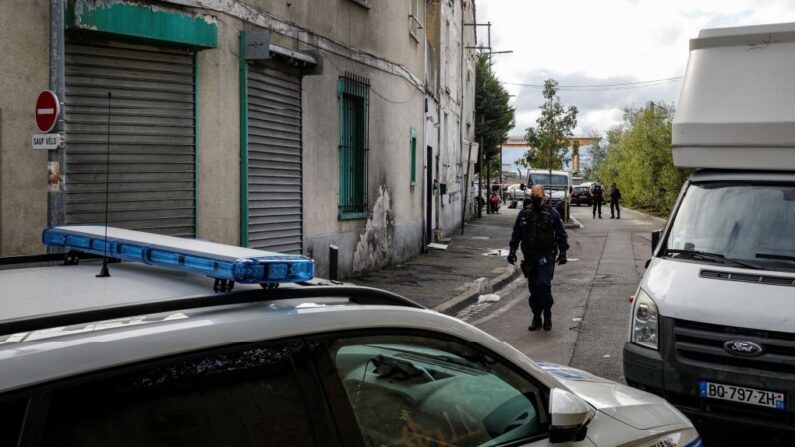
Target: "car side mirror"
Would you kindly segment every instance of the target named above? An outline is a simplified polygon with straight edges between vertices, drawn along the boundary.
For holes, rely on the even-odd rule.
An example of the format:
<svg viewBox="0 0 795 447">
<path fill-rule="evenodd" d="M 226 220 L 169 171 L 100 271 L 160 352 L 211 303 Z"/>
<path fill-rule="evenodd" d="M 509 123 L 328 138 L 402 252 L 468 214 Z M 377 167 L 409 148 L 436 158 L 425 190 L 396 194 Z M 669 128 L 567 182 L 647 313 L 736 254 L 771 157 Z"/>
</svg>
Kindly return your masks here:
<svg viewBox="0 0 795 447">
<path fill-rule="evenodd" d="M 549 443 L 562 443 L 582 441 L 585 437 L 587 432 L 587 426 L 594 416 L 594 412 L 590 406 L 580 398 L 572 393 L 566 390 L 558 388 L 551 389 L 549 406 L 551 415 L 551 422 Z"/>
<path fill-rule="evenodd" d="M 652 253 L 653 253 L 659 242 L 661 238 L 663 230 L 656 230 L 651 233 L 651 237 Z"/>
<path fill-rule="evenodd" d="M 523 191 L 527 189 L 527 186 L 523 183 L 521 184 L 520 185 L 520 189 Z"/>
</svg>

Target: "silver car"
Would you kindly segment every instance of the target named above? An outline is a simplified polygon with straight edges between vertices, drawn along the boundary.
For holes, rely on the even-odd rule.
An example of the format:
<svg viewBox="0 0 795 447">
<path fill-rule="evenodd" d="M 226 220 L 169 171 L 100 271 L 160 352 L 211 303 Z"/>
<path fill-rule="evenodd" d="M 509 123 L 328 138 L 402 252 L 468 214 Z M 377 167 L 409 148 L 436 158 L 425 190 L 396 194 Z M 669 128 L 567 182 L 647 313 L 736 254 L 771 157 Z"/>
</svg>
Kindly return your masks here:
<svg viewBox="0 0 795 447">
<path fill-rule="evenodd" d="M 44 240 L 68 254 L 2 260 L 16 268 L 0 270 L 0 306 L 0 445 L 51 446 L 137 445 L 224 446 L 380 446 L 427 445 L 446 446 L 549 445 L 557 442 L 580 446 L 647 445 L 700 446 L 699 434 L 682 414 L 658 397 L 564 366 L 535 363 L 514 348 L 457 319 L 431 311 L 390 292 L 306 278 L 311 275 L 311 259 L 114 229 L 106 236 L 93 227 L 55 227 L 46 231 Z M 99 256 L 123 261 L 108 263 L 110 277 L 97 278 Z"/>
</svg>

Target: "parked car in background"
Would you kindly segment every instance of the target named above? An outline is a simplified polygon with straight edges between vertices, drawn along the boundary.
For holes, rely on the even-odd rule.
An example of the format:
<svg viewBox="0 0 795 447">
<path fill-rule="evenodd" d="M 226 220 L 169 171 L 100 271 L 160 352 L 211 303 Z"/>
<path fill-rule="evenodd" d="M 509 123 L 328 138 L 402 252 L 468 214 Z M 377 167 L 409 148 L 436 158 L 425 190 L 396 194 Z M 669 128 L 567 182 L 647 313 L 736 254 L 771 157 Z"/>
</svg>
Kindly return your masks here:
<svg viewBox="0 0 795 447">
<path fill-rule="evenodd" d="M 507 195 L 508 201 L 521 201 L 525 196 L 525 192 L 522 188 L 522 184 L 515 184 L 507 187 L 504 193 Z"/>
<path fill-rule="evenodd" d="M 589 206 L 593 203 L 591 195 L 588 186 L 575 186 L 571 194 L 571 204 L 578 206 L 582 204 Z"/>
</svg>

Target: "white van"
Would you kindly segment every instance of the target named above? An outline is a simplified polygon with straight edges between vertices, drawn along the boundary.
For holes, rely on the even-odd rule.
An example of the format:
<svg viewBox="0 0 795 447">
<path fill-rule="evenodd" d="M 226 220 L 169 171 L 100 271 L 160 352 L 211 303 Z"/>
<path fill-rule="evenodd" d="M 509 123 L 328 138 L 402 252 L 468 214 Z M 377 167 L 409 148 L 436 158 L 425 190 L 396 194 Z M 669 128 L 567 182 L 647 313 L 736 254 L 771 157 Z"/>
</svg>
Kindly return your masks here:
<svg viewBox="0 0 795 447">
<path fill-rule="evenodd" d="M 539 184 L 544 185 L 546 191 L 549 198 L 549 202 L 553 208 L 554 206 L 562 216 L 563 204 L 568 198 L 569 193 L 571 192 L 572 180 L 571 173 L 557 170 L 529 170 L 527 174 L 527 180 L 525 194 L 525 198 L 529 198 L 530 194 L 530 188 L 534 185 Z"/>
<path fill-rule="evenodd" d="M 795 76 L 795 23 L 788 24 L 704 30 L 690 44 L 690 57 L 673 126 L 673 160 L 677 166 L 698 169 L 685 184 L 664 230 L 653 233 L 653 256 L 633 301 L 623 364 L 627 384 L 663 396 L 695 421 L 710 420 L 795 432 Z"/>
</svg>

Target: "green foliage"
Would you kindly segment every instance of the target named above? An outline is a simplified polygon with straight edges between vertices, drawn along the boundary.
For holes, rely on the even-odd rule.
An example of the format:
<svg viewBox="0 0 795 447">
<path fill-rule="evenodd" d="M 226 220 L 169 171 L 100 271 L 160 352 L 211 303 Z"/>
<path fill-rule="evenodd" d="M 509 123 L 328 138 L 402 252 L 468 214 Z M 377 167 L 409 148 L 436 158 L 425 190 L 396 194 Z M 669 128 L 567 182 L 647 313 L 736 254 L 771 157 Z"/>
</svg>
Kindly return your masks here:
<svg viewBox="0 0 795 447">
<path fill-rule="evenodd" d="M 476 115 L 475 124 L 475 136 L 481 147 L 486 159 L 490 160 L 499 154 L 499 148 L 507 138 L 509 131 L 515 126 L 515 109 L 509 105 L 510 96 L 492 70 L 487 54 L 479 54 L 476 66 L 475 111 Z"/>
<path fill-rule="evenodd" d="M 538 127 L 527 129 L 525 137 L 531 149 L 525 155 L 526 163 L 536 169 L 561 169 L 565 158 L 567 144 L 566 137 L 572 136 L 572 131 L 577 123 L 577 108 L 573 106 L 566 108 L 560 103 L 560 99 L 557 94 L 558 88 L 558 82 L 553 79 L 547 79 L 544 84 L 543 96 L 547 100 L 541 107 L 541 115 L 537 120 Z"/>
<path fill-rule="evenodd" d="M 590 165 L 583 168 L 583 174 L 584 178 L 590 181 L 595 181 L 598 176 L 597 172 L 599 167 L 606 157 L 606 146 L 602 144 L 603 137 L 601 135 L 598 131 L 591 131 L 588 136 L 595 140 L 589 148 L 590 160 Z"/>
<path fill-rule="evenodd" d="M 607 148 L 605 158 L 596 165 L 598 176 L 607 187 L 615 181 L 622 193 L 622 199 L 628 206 L 641 208 L 659 215 L 666 215 L 671 211 L 682 185 L 692 170 L 673 167 L 671 147 L 672 124 L 674 109 L 672 105 L 651 103 L 648 107 L 625 110 L 623 123 L 610 129 L 607 133 Z"/>
</svg>

